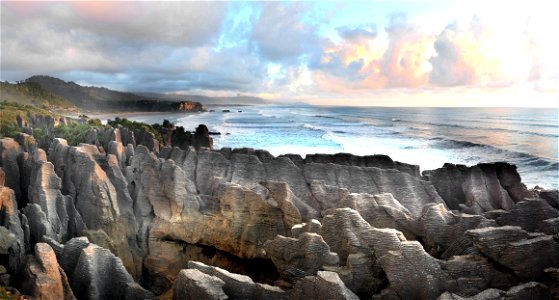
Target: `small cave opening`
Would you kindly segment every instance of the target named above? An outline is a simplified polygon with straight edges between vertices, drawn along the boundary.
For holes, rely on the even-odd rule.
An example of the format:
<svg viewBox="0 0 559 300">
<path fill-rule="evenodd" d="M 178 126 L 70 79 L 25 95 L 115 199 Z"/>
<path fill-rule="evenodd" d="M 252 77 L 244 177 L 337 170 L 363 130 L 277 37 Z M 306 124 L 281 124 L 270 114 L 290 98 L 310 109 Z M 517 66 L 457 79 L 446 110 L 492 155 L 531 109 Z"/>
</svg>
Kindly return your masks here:
<svg viewBox="0 0 559 300">
<path fill-rule="evenodd" d="M 177 244 L 182 248 L 180 255 L 180 264 L 186 266 L 189 261 L 197 261 L 205 264 L 223 269 L 233 273 L 249 276 L 255 282 L 273 285 L 275 281 L 279 279 L 279 274 L 274 264 L 270 259 L 262 258 L 247 259 L 239 257 L 215 247 L 201 244 L 191 244 L 181 240 L 173 239 L 165 236 L 161 241 Z M 148 271 L 144 268 L 143 277 L 140 284 L 147 287 L 161 285 L 161 282 L 154 282 L 155 278 L 151 278 Z M 171 288 L 172 283 L 166 283 L 165 287 Z"/>
<path fill-rule="evenodd" d="M 272 285 L 279 278 L 279 274 L 273 262 L 269 259 L 261 258 L 247 259 L 238 257 L 227 252 L 218 249 L 214 247 L 200 244 L 192 244 L 184 243 L 184 252 L 189 260 L 199 261 L 205 264 L 221 268 L 233 273 L 249 276 L 254 282 L 264 283 Z"/>
</svg>

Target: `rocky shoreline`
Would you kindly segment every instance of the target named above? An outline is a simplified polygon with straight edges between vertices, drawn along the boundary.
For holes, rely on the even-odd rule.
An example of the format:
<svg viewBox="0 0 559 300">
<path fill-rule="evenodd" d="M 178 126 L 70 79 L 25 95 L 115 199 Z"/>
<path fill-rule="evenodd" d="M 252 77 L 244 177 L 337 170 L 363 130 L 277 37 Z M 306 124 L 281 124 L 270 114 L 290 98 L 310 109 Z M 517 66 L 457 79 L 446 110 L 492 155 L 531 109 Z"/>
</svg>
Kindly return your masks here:
<svg viewBox="0 0 559 300">
<path fill-rule="evenodd" d="M 202 146 L 161 147 L 148 135 L 121 127 L 92 131 L 86 143 L 71 147 L 65 139 L 56 138 L 42 149 L 31 135 L 24 134 L 0 140 L 0 262 L 0 283 L 7 289 L 40 299 L 372 299 L 550 299 L 559 297 L 559 194 L 556 190 L 528 190 L 522 183 L 515 166 L 505 163 L 481 164 L 469 167 L 451 164 L 420 174 L 418 166 L 395 162 L 384 154 L 361 157 L 348 154 L 275 157 L 263 150 L 226 148 L 215 150 Z"/>
</svg>

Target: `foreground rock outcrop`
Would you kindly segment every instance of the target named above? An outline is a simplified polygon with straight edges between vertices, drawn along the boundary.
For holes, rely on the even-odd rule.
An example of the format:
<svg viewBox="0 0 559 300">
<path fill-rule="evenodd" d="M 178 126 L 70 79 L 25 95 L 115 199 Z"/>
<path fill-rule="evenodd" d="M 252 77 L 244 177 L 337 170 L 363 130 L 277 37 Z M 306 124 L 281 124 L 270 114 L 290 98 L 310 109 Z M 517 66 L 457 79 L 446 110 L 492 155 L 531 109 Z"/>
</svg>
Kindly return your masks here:
<svg viewBox="0 0 559 300">
<path fill-rule="evenodd" d="M 91 133 L 91 143 L 70 147 L 64 139 L 55 139 L 47 149 L 41 149 L 30 139 L 0 139 L 0 263 L 7 271 L 1 284 L 15 287 L 29 296 L 46 299 L 150 299 L 156 297 L 182 299 L 462 299 L 523 298 L 526 294 L 545 298 L 559 297 L 559 219 L 557 191 L 526 190 L 514 166 L 505 163 L 485 164 L 470 167 L 447 164 L 440 169 L 419 173 L 419 167 L 392 161 L 389 157 L 380 155 L 359 157 L 347 154 L 274 157 L 265 151 L 252 149 L 164 148 L 146 143 L 139 144 L 122 128 Z"/>
</svg>

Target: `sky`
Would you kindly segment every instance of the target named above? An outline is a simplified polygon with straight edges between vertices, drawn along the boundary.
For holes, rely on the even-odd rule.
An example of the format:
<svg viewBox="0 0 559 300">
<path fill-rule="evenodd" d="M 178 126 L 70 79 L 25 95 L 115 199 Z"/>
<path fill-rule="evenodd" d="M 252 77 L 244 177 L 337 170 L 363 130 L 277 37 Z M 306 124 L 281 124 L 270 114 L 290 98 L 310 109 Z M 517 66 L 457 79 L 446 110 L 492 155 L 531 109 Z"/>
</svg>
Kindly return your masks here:
<svg viewBox="0 0 559 300">
<path fill-rule="evenodd" d="M 86 2 L 1 2 L 1 69 L 0 80 L 12 82 L 40 74 L 53 76 L 83 85 L 102 86 L 115 90 L 205 95 L 214 96 L 249 95 L 271 100 L 329 105 L 386 106 L 524 106 L 559 107 L 559 40 L 556 33 L 559 23 L 553 1 L 384 1 L 338 2 Z"/>
</svg>

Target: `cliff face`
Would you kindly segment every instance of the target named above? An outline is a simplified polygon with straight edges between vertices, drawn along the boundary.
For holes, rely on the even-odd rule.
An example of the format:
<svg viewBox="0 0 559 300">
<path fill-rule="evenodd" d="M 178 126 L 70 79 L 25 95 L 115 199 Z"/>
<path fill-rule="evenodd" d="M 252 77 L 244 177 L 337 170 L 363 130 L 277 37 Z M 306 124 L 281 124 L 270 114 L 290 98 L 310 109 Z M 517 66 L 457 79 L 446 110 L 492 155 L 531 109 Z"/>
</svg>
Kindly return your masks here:
<svg viewBox="0 0 559 300">
<path fill-rule="evenodd" d="M 417 166 L 395 162 L 386 156 L 359 157 L 348 154 L 274 157 L 265 151 L 249 149 L 164 148 L 157 149 L 132 144 L 119 128 L 102 134 L 107 153 L 87 143 L 71 148 L 63 139 L 55 139 L 46 152 L 31 143 L 23 145 L 10 138 L 0 140 L 0 167 L 5 179 L 0 188 L 0 241 L 0 261 L 14 278 L 26 278 L 10 282 L 28 294 L 34 296 L 50 294 L 67 298 L 92 299 L 117 297 L 150 298 L 160 295 L 173 295 L 177 299 L 203 297 L 213 298 L 272 299 L 328 298 L 447 299 L 462 297 L 483 297 L 488 293 L 518 300 L 528 294 L 544 297 L 557 296 L 559 212 L 552 205 L 557 202 L 557 193 L 527 191 L 514 167 L 506 163 L 482 164 L 471 167 L 449 165 L 420 175 Z M 40 271 L 47 265 L 58 266 L 58 271 Z M 115 275 L 110 278 L 103 275 L 105 271 Z"/>
</svg>

